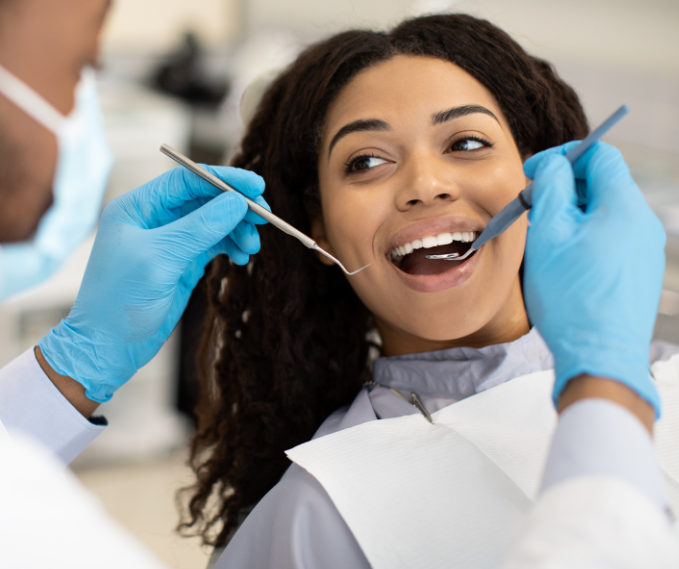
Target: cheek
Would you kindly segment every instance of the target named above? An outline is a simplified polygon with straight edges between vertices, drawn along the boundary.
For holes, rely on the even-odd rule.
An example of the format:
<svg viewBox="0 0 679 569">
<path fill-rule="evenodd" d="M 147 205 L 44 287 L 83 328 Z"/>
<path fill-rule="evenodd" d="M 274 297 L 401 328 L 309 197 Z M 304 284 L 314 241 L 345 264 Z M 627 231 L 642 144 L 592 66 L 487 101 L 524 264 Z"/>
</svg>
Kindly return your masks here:
<svg viewBox="0 0 679 569">
<path fill-rule="evenodd" d="M 513 160 L 509 159 L 498 161 L 489 167 L 480 169 L 472 179 L 470 199 L 476 202 L 492 216 L 496 215 L 502 208 L 519 194 L 529 181 L 525 176 L 521 162 L 518 158 Z"/>
<path fill-rule="evenodd" d="M 519 271 L 524 255 L 528 223 L 527 213 L 524 213 L 519 219 L 500 236 L 489 242 L 487 250 L 487 258 L 483 268 L 486 274 L 490 273 L 494 274 L 494 287 L 498 293 Z"/>
<path fill-rule="evenodd" d="M 328 240 L 333 251 L 348 263 L 364 265 L 372 261 L 374 257 L 373 240 L 381 224 L 387 217 L 390 210 L 390 199 L 378 188 L 367 188 L 345 188 L 336 192 L 328 192 L 323 198 L 323 214 Z"/>
<path fill-rule="evenodd" d="M 384 272 L 378 269 L 377 252 L 374 248 L 374 239 L 381 224 L 392 214 L 393 200 L 384 188 L 375 187 L 351 188 L 344 187 L 336 192 L 328 191 L 322 194 L 323 213 L 327 240 L 333 252 L 350 271 L 369 263 L 374 263 L 376 267 L 371 267 L 354 276 L 348 277 L 338 274 L 338 278 L 346 278 L 365 306 L 374 314 L 381 318 L 395 311 L 393 284 Z"/>
<path fill-rule="evenodd" d="M 502 304 L 515 280 L 523 260 L 528 223 L 528 217 L 525 213 L 502 234 L 486 244 L 484 258 L 475 277 L 479 283 L 478 291 L 483 294 L 478 295 L 479 299 L 486 298 L 481 304 L 488 306 L 489 310 L 497 308 L 496 304 Z M 527 183 L 520 160 L 516 160 L 488 170 L 486 181 L 479 191 L 479 202 L 490 216 L 494 216 L 506 205 L 515 198 Z"/>
</svg>

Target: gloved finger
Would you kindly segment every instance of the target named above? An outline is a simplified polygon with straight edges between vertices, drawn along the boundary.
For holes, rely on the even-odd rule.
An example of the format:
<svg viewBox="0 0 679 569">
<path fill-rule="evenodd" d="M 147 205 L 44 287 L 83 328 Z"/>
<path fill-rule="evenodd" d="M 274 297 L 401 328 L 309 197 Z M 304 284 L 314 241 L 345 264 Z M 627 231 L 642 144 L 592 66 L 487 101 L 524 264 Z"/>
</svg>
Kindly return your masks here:
<svg viewBox="0 0 679 569">
<path fill-rule="evenodd" d="M 194 288 L 205 273 L 205 268 L 217 255 L 230 253 L 241 263 L 248 260 L 248 255 L 240 251 L 227 237 L 202 253 L 187 265 L 177 284 L 177 292 L 173 298 L 173 303 L 182 314 L 190 296 Z"/>
<path fill-rule="evenodd" d="M 189 265 L 177 283 L 175 292 L 172 296 L 171 304 L 167 318 L 160 331 L 161 336 L 167 338 L 171 334 L 185 310 L 191 295 L 198 282 L 204 274 L 207 263 L 212 259 L 214 255 L 210 257 L 204 256 L 199 256 L 194 262 Z"/>
<path fill-rule="evenodd" d="M 242 266 L 246 265 L 250 259 L 250 255 L 241 250 L 231 238 L 232 237 L 227 237 L 214 246 L 209 250 L 206 253 L 210 260 L 220 254 L 225 254 L 236 264 Z"/>
<path fill-rule="evenodd" d="M 551 155 L 565 155 L 571 150 L 578 145 L 580 141 L 571 141 L 571 142 L 555 147 L 548 149 L 537 154 L 528 159 L 524 164 L 524 171 L 527 177 L 533 178 L 535 171 L 541 162 Z M 576 191 L 578 198 L 578 206 L 585 206 L 588 202 L 586 175 L 584 169 L 573 170 L 576 181 Z M 587 151 L 592 152 L 592 148 Z"/>
<path fill-rule="evenodd" d="M 259 252 L 261 246 L 259 234 L 255 225 L 250 223 L 246 220 L 244 220 L 235 227 L 233 231 L 229 234 L 229 238 L 233 241 L 240 250 L 248 254 L 255 254 Z"/>
<path fill-rule="evenodd" d="M 632 177 L 621 153 L 614 147 L 603 142 L 599 142 L 575 162 L 574 169 L 576 176 L 586 178 L 588 212 L 594 211 L 604 204 L 615 209 L 626 208 L 635 208 L 641 206 L 644 201 L 643 196 Z"/>
<path fill-rule="evenodd" d="M 221 179 L 253 201 L 267 210 L 271 211 L 270 207 L 262 195 L 265 189 L 264 180 L 259 176 L 250 171 L 229 167 L 218 167 L 201 164 L 201 166 Z M 267 224 L 267 221 L 249 209 L 246 217 L 247 221 L 259 225 Z M 257 180 L 257 184 L 253 185 L 253 180 Z"/>
<path fill-rule="evenodd" d="M 267 221 L 255 213 L 250 209 L 246 215 L 247 221 L 256 225 L 262 225 L 268 223 Z M 253 199 L 253 201 L 260 205 L 270 212 L 272 211 L 269 205 L 262 196 L 259 196 Z"/>
<path fill-rule="evenodd" d="M 167 338 L 172 332 L 185 310 L 192 293 L 199 281 L 205 273 L 205 267 L 216 255 L 222 252 L 215 247 L 198 256 L 195 260 L 188 265 L 176 284 L 176 288 L 172 298 L 172 303 L 169 310 L 168 315 L 159 333 L 163 337 Z"/>
<path fill-rule="evenodd" d="M 140 227 L 147 229 L 159 227 L 172 222 L 203 206 L 208 201 L 223 193 L 222 191 L 192 172 L 182 167 L 177 167 L 118 199 L 130 220 Z M 263 179 L 253 172 L 227 167 L 217 167 L 205 166 L 208 170 L 249 197 L 256 198 L 263 193 L 265 185 Z"/>
<path fill-rule="evenodd" d="M 535 172 L 541 163 L 549 157 L 553 155 L 564 155 L 577 145 L 581 141 L 572 141 L 562 145 L 544 150 L 534 155 L 527 160 L 526 161 L 523 166 L 525 175 L 530 179 L 534 179 Z"/>
<path fill-rule="evenodd" d="M 561 155 L 557 153 L 553 153 L 541 159 L 534 173 L 533 206 L 529 213 L 530 226 L 529 231 L 529 238 L 545 239 L 550 242 L 559 243 L 570 238 L 579 220 L 583 214 L 577 207 L 577 198 L 573 173 L 570 163 Z"/>
<path fill-rule="evenodd" d="M 174 254 L 175 258 L 190 262 L 221 241 L 243 220 L 247 211 L 247 204 L 243 196 L 233 192 L 227 192 L 218 196 L 193 212 L 161 228 L 165 254 Z M 183 273 L 186 267 L 180 262 L 175 269 Z"/>
<path fill-rule="evenodd" d="M 212 197 L 199 197 L 194 200 L 186 202 L 177 208 L 167 211 L 164 221 L 161 225 L 171 222 L 194 211 L 212 199 Z M 248 221 L 257 225 L 262 225 L 268 222 L 249 209 L 246 215 Z M 260 205 L 269 211 L 272 210 L 262 195 L 252 198 L 252 201 Z"/>
<path fill-rule="evenodd" d="M 211 259 L 217 254 L 222 253 L 226 254 L 237 264 L 246 264 L 249 260 L 249 255 L 258 253 L 261 246 L 259 234 L 255 225 L 245 219 L 237 224 L 221 242 L 216 244 L 210 249 L 208 254 Z"/>
<path fill-rule="evenodd" d="M 249 198 L 253 199 L 263 194 L 265 190 L 265 183 L 263 178 L 251 171 L 242 169 L 225 166 L 213 166 L 201 164 L 201 166 Z"/>
</svg>

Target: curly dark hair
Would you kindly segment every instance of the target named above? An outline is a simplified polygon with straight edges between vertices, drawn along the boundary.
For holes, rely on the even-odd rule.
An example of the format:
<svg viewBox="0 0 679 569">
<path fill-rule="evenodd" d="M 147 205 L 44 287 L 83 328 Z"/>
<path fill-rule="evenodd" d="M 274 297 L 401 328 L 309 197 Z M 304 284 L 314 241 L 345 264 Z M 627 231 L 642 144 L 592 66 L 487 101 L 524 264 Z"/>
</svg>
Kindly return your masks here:
<svg viewBox="0 0 679 569">
<path fill-rule="evenodd" d="M 325 266 L 299 243 L 270 226 L 260 228 L 262 250 L 247 267 L 236 266 L 223 256 L 214 260 L 205 280 L 210 307 L 198 360 L 202 384 L 201 400 L 197 408 L 199 423 L 191 445 L 191 463 L 198 481 L 186 491 L 193 492 L 180 531 L 202 535 L 204 543 L 224 545 L 238 522 L 239 509 L 255 504 L 275 485 L 289 464 L 283 451 L 310 439 L 327 415 L 351 402 L 371 374 L 369 358 L 371 317 L 337 266 Z M 231 164 L 257 173 L 267 181 L 266 199 L 276 214 L 309 235 L 312 218 L 321 214 L 317 165 L 321 135 L 327 110 L 340 91 L 362 70 L 398 55 L 426 56 L 452 62 L 478 80 L 494 95 L 508 122 L 522 157 L 587 135 L 587 120 L 576 93 L 557 76 L 550 64 L 527 54 L 515 41 L 491 23 L 466 15 L 436 15 L 407 20 L 388 32 L 354 30 L 341 33 L 306 49 L 267 90 Z"/>
</svg>

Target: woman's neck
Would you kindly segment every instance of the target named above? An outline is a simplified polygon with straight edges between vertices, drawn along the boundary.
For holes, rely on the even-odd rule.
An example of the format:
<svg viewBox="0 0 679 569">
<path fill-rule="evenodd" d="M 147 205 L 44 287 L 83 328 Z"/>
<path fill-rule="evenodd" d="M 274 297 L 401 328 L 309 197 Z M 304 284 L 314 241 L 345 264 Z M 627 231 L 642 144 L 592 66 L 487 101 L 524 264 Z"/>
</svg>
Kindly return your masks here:
<svg viewBox="0 0 679 569">
<path fill-rule="evenodd" d="M 376 317 L 376 324 L 381 337 L 384 356 L 393 356 L 434 351 L 458 347 L 466 347 L 477 348 L 514 341 L 530 332 L 530 325 L 519 285 L 510 293 L 510 297 L 502 308 L 492 319 L 479 329 L 472 333 L 459 338 L 441 340 L 424 338 L 410 333 L 394 326 Z"/>
</svg>

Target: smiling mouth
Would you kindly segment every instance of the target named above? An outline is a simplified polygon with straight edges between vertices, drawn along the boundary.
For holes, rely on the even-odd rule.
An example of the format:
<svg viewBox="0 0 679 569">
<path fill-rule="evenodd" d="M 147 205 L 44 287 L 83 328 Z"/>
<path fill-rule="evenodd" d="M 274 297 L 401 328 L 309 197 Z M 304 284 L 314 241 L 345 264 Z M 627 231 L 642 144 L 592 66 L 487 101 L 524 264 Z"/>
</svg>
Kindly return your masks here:
<svg viewBox="0 0 679 569">
<path fill-rule="evenodd" d="M 432 236 L 403 245 L 395 247 L 390 253 L 391 262 L 400 270 L 410 275 L 433 275 L 440 274 L 462 265 L 477 254 L 472 254 L 464 261 L 455 261 L 431 259 L 427 259 L 426 255 L 440 255 L 456 253 L 460 256 L 467 252 L 478 235 L 475 231 L 464 233 L 444 233 L 436 236 Z"/>
</svg>

